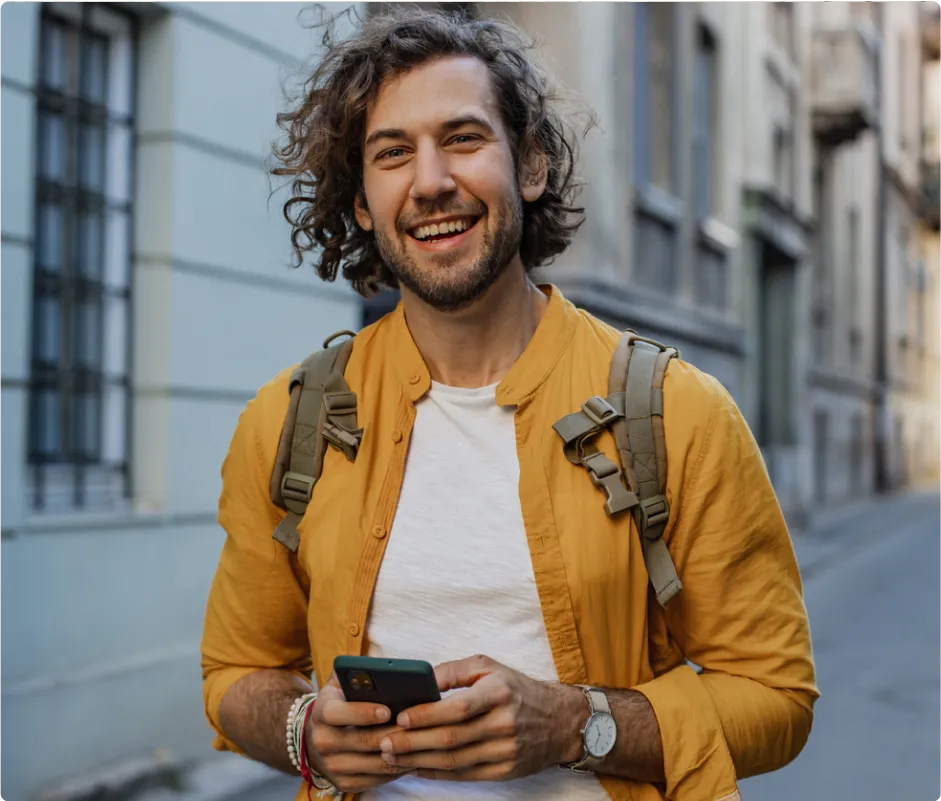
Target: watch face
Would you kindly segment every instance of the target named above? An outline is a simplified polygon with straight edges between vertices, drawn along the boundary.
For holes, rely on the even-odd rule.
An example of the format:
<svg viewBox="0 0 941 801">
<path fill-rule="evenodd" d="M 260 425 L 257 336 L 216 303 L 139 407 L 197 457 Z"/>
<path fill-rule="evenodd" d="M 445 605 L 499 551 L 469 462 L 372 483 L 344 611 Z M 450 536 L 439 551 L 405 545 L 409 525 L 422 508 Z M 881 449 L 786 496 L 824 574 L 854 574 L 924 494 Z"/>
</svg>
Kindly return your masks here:
<svg viewBox="0 0 941 801">
<path fill-rule="evenodd" d="M 613 749 L 617 733 L 615 720 L 609 713 L 599 712 L 591 717 L 585 729 L 584 740 L 589 755 L 595 758 L 603 758 Z"/>
</svg>

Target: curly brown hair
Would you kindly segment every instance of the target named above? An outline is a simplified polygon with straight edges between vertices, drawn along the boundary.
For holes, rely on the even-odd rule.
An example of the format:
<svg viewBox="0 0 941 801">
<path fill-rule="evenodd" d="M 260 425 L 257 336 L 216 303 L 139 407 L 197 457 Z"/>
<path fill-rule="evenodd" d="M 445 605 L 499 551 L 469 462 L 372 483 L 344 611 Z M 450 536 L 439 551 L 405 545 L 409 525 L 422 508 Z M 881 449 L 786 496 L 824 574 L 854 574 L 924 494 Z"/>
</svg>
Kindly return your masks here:
<svg viewBox="0 0 941 801">
<path fill-rule="evenodd" d="M 302 264 L 305 252 L 321 249 L 316 271 L 323 280 L 334 281 L 339 270 L 358 293 L 368 296 L 384 285 L 396 289 L 397 281 L 380 256 L 373 233 L 362 230 L 354 219 L 354 203 L 363 191 L 363 145 L 366 114 L 383 81 L 440 57 L 469 55 L 477 58 L 487 66 L 517 167 L 535 154 L 545 154 L 548 170 L 547 189 L 537 201 L 524 204 L 520 255 L 526 271 L 548 262 L 567 248 L 584 219 L 584 208 L 574 204 L 580 184 L 575 178 L 576 138 L 560 101 L 560 93 L 546 73 L 526 53 L 535 46 L 514 25 L 500 21 L 474 18 L 464 12 L 408 10 L 394 10 L 359 21 L 356 36 L 343 39 L 333 33 L 340 14 L 322 23 L 324 54 L 303 87 L 301 101 L 291 110 L 277 115 L 278 126 L 286 133 L 286 142 L 274 145 L 272 175 L 292 177 L 290 198 L 284 203 L 283 214 L 291 226 L 295 266 Z"/>
</svg>

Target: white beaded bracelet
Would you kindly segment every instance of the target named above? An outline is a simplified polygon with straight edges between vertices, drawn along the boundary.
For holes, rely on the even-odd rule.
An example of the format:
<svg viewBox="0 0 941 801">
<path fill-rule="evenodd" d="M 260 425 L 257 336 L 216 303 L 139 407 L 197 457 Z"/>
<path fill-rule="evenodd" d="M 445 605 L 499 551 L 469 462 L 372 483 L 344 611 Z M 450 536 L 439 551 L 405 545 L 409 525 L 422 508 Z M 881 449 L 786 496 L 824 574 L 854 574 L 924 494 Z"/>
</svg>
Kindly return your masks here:
<svg viewBox="0 0 941 801">
<path fill-rule="evenodd" d="M 305 747 L 303 726 L 308 707 L 314 703 L 318 694 L 314 692 L 299 696 L 293 703 L 288 714 L 286 728 L 286 736 L 288 753 L 294 767 L 301 773 L 300 757 L 301 749 Z M 342 798 L 343 794 L 327 779 L 313 770 L 308 765 L 313 785 L 318 789 L 317 797 L 325 797 Z"/>
<path fill-rule="evenodd" d="M 309 693 L 296 698 L 291 707 L 287 716 L 286 735 L 288 753 L 294 767 L 300 772 L 300 764 L 299 759 L 301 742 L 303 735 L 299 730 L 303 725 L 304 714 L 308 705 L 316 700 L 317 693 Z"/>
</svg>

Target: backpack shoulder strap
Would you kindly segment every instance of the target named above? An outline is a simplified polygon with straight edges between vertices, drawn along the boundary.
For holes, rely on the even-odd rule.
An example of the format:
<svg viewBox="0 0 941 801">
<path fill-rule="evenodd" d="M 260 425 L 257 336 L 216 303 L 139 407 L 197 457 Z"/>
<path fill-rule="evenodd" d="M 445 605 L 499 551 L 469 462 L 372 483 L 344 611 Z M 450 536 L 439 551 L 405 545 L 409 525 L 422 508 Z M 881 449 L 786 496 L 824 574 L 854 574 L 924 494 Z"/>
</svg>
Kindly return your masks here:
<svg viewBox="0 0 941 801">
<path fill-rule="evenodd" d="M 679 355 L 677 350 L 629 331 L 621 337 L 614 355 L 609 376 L 609 402 L 624 415 L 613 420 L 611 425 L 629 489 L 637 495 L 638 503 L 631 509 L 640 535 L 646 568 L 659 604 L 664 607 L 683 587 L 663 538 L 670 512 L 666 496 L 667 461 L 663 423 L 663 380 L 669 361 Z"/>
<path fill-rule="evenodd" d="M 327 443 L 343 452 L 348 460 L 355 461 L 363 431 L 357 424 L 356 397 L 345 381 L 344 374 L 353 346 L 353 332 L 343 331 L 326 338 L 323 349 L 311 354 L 293 371 L 289 385 L 290 401 L 281 434 L 269 489 L 271 501 L 288 513 L 271 536 L 292 551 L 296 551 L 299 544 L 298 524 L 305 514 L 314 486 L 321 475 Z M 340 344 L 332 345 L 332 340 L 344 335 L 351 337 Z"/>
<path fill-rule="evenodd" d="M 640 537 L 646 568 L 659 603 L 664 606 L 683 588 L 663 538 L 670 511 L 665 497 L 667 462 L 662 416 L 663 412 L 662 385 L 669 361 L 678 355 L 678 351 L 628 330 L 621 338 L 612 357 L 607 398 L 593 397 L 586 401 L 579 411 L 566 415 L 554 424 L 553 428 L 563 441 L 564 453 L 569 461 L 588 470 L 593 484 L 606 493 L 605 512 L 612 517 L 629 510 L 633 514 Z M 606 428 L 611 429 L 617 444 L 620 466 L 599 451 L 591 441 Z"/>
</svg>

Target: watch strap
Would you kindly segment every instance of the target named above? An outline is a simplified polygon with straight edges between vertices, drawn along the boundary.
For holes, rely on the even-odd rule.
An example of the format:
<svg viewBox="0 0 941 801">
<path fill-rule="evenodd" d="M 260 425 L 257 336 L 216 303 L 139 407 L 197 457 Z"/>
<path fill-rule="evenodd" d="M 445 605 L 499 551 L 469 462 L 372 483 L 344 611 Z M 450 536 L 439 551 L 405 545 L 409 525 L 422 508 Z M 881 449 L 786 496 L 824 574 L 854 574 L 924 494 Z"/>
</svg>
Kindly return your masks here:
<svg viewBox="0 0 941 801">
<path fill-rule="evenodd" d="M 575 773 L 586 774 L 594 771 L 601 765 L 602 759 L 592 756 L 589 752 L 584 740 L 585 733 L 589 722 L 595 714 L 602 713 L 610 714 L 610 705 L 604 692 L 596 688 L 583 685 L 575 685 L 580 688 L 588 701 L 589 709 L 589 715 L 584 726 L 581 731 L 583 738 L 583 753 L 581 759 L 573 763 L 559 765 Z"/>
</svg>

